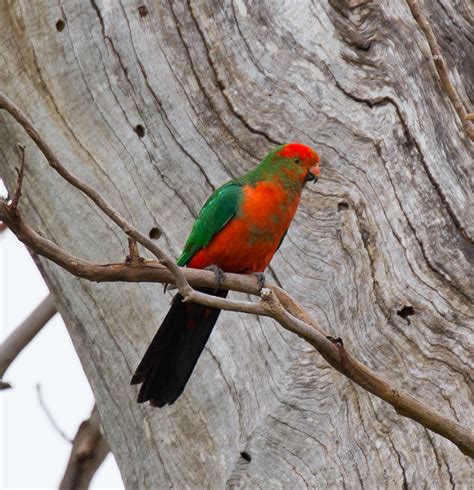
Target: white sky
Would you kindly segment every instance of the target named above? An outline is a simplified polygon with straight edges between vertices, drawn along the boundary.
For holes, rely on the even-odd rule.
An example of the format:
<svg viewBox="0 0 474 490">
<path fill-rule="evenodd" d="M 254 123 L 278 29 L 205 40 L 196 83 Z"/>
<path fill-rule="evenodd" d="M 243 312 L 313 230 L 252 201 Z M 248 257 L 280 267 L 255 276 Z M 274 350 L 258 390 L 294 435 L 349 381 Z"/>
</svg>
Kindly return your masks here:
<svg viewBox="0 0 474 490">
<path fill-rule="evenodd" d="M 38 401 L 36 386 L 40 382 L 44 401 L 61 429 L 72 439 L 80 423 L 89 416 L 93 403 L 93 397 L 88 383 L 61 317 L 57 314 L 20 355 L 5 374 L 4 379 L 12 384 L 12 389 L 0 392 L 0 488 L 4 490 L 21 488 L 50 489 L 58 488 L 70 454 L 70 444 L 61 437 L 51 425 Z M 25 247 L 8 230 L 0 234 L 0 342 L 47 296 L 48 290 Z M 91 489 L 124 488 L 114 457 L 110 453 L 92 481 Z"/>
</svg>

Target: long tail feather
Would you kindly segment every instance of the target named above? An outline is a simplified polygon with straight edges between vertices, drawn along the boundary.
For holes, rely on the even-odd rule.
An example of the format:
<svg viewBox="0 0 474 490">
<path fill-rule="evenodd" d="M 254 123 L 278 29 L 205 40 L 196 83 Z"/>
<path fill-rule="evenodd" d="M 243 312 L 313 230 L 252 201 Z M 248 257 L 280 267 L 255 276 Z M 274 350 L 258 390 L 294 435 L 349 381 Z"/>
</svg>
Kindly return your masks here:
<svg viewBox="0 0 474 490">
<path fill-rule="evenodd" d="M 192 373 L 216 322 L 221 310 L 196 304 L 182 302 L 182 296 L 178 293 L 173 300 L 171 307 L 169 311 L 147 350 L 132 379 L 130 384 L 142 384 L 137 400 L 139 404 L 150 400 L 151 405 L 159 407 L 174 403 L 183 391 L 188 380 Z M 202 288 L 200 291 L 220 297 L 227 297 L 228 290 L 214 290 Z"/>
</svg>

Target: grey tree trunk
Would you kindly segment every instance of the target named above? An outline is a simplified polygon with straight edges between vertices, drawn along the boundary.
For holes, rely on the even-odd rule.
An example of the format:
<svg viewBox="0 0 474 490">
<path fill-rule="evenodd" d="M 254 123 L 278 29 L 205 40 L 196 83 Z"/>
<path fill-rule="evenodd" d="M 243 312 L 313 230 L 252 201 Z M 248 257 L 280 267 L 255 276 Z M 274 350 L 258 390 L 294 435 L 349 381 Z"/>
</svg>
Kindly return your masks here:
<svg viewBox="0 0 474 490">
<path fill-rule="evenodd" d="M 0 18 L 0 86 L 27 114 L 67 166 L 89 182 L 142 231 L 159 226 L 166 249 L 177 256 L 204 200 L 218 185 L 250 169 L 274 145 L 296 139 L 314 146 L 323 158 L 322 179 L 304 192 L 301 206 L 282 248 L 272 262 L 270 275 L 307 307 L 324 328 L 341 338 L 359 358 L 457 421 L 472 422 L 472 356 L 472 274 L 468 273 L 472 256 L 473 213 L 468 208 L 471 144 L 437 77 L 425 37 L 403 1 L 152 1 L 141 5 L 133 0 L 49 1 L 4 1 Z M 95 284 L 75 278 L 44 260 L 41 264 L 93 389 L 108 440 L 128 488 L 187 487 L 384 488 L 467 488 L 473 475 L 471 463 L 454 445 L 394 413 L 392 408 L 357 387 L 327 365 L 308 345 L 267 319 L 224 312 L 183 395 L 175 405 L 161 410 L 135 404 L 137 388 L 129 386 L 130 377 L 171 302 L 158 284 Z M 27 144 L 25 188 L 20 206 L 26 218 L 46 236 L 78 256 L 101 262 L 120 261 L 127 253 L 127 238 L 86 199 L 60 179 L 46 164 L 27 137 L 7 115 L 0 114 L 0 171 L 10 189 L 14 186 L 17 140 Z M 433 26 L 458 93 L 467 106 L 472 92 L 472 12 L 468 1 L 421 2 Z"/>
</svg>

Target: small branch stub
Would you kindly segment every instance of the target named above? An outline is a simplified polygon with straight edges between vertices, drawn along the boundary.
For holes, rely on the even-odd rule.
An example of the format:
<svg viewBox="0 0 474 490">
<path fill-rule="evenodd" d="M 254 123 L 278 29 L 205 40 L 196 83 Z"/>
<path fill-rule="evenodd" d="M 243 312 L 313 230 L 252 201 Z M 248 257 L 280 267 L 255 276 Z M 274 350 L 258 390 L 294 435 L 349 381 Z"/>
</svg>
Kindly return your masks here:
<svg viewBox="0 0 474 490">
<path fill-rule="evenodd" d="M 144 260 L 143 258 L 139 256 L 138 246 L 136 240 L 133 239 L 129 237 L 128 239 L 129 251 L 129 255 L 127 255 L 126 259 L 126 263 L 130 265 L 135 265 L 143 262 Z"/>
</svg>

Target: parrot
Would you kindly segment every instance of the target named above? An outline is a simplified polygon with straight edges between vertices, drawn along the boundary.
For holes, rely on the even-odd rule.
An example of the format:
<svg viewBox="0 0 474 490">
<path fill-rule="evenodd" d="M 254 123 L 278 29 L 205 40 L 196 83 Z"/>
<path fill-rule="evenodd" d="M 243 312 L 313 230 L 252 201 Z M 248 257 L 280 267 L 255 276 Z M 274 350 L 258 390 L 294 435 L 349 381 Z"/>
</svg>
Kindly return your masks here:
<svg viewBox="0 0 474 490">
<path fill-rule="evenodd" d="M 217 288 L 198 288 L 204 293 L 225 298 L 229 292 L 218 287 L 224 273 L 256 274 L 261 288 L 264 284 L 264 272 L 283 240 L 297 209 L 305 182 L 317 181 L 320 175 L 320 157 L 312 148 L 301 143 L 291 142 L 271 150 L 254 169 L 216 189 L 202 207 L 177 262 L 178 266 L 199 269 L 212 269 L 216 274 Z M 132 377 L 131 384 L 141 384 L 137 400 L 138 404 L 149 401 L 151 406 L 160 407 L 173 404 L 182 394 L 217 320 L 221 310 L 194 303 L 183 302 L 183 296 L 177 292 L 168 312 Z"/>
</svg>

